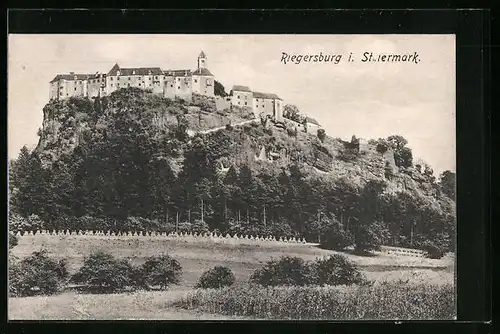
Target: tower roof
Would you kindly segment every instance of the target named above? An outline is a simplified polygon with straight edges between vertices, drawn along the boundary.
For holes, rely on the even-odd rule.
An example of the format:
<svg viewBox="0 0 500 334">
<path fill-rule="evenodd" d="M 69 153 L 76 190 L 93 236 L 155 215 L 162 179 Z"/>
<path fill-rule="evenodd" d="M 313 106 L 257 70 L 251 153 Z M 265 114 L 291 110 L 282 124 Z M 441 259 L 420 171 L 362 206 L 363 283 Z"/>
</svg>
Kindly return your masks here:
<svg viewBox="0 0 500 334">
<path fill-rule="evenodd" d="M 205 51 L 201 51 L 198 57 L 199 58 L 207 58 L 204 52 Z"/>
</svg>

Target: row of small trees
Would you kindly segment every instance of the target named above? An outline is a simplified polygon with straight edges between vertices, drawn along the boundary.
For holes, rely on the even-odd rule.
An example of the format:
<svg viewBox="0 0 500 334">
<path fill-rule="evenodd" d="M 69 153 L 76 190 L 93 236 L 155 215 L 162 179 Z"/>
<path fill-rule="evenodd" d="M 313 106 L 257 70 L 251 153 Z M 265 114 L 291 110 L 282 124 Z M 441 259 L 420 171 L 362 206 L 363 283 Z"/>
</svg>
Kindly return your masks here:
<svg viewBox="0 0 500 334">
<path fill-rule="evenodd" d="M 182 267 L 178 261 L 167 255 L 163 255 L 148 257 L 141 266 L 134 266 L 126 259 L 117 259 L 110 254 L 100 251 L 94 253 L 85 259 L 83 264 L 75 274 L 70 275 L 68 271 L 68 262 L 64 259 L 57 260 L 48 256 L 47 252 L 42 250 L 34 253 L 21 261 L 11 260 L 9 267 L 9 292 L 11 296 L 49 295 L 58 292 L 68 283 L 83 285 L 87 291 L 97 293 L 112 292 L 139 289 L 165 289 L 170 285 L 179 283 L 182 275 Z M 334 255 L 329 258 L 308 262 L 296 257 L 285 256 L 277 260 L 268 261 L 263 267 L 255 271 L 250 278 L 250 282 L 264 286 L 292 285 L 296 286 L 311 285 L 340 285 L 363 284 L 368 283 L 355 264 L 342 255 Z M 220 288 L 233 285 L 235 281 L 235 276 L 229 268 L 222 266 L 216 266 L 202 274 L 195 288 Z"/>
</svg>

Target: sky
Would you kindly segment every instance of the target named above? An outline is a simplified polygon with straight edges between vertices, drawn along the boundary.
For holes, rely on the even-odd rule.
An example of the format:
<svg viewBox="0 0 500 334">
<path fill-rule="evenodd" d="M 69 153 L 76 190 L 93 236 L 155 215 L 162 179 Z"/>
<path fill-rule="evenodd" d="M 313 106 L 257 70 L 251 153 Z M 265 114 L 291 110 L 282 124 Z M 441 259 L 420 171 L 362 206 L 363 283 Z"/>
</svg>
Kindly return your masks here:
<svg viewBox="0 0 500 334">
<path fill-rule="evenodd" d="M 414 160 L 422 160 L 431 165 L 437 175 L 445 170 L 455 171 L 455 35 L 106 35 L 69 35 L 59 34 L 22 35 L 10 34 L 8 46 L 8 158 L 16 158 L 23 144 L 33 149 L 38 142 L 37 129 L 42 126 L 43 107 L 49 100 L 49 82 L 58 74 L 73 72 L 82 73 L 108 72 L 116 62 L 122 67 L 160 67 L 164 69 L 194 69 L 197 65 L 197 57 L 202 49 L 208 57 L 208 68 L 229 92 L 233 85 L 244 85 L 255 91 L 279 94 L 286 104 L 295 104 L 302 113 L 315 118 L 324 128 L 328 135 L 348 140 L 354 135 L 359 138 L 374 139 L 395 134 L 404 136 L 413 152 Z M 418 54 L 418 62 L 362 62 L 364 52 L 372 52 L 374 57 L 380 54 Z M 283 52 L 289 55 L 342 55 L 340 62 L 302 62 L 298 64 L 282 61 Z M 347 61 L 351 53 L 353 61 Z"/>
</svg>

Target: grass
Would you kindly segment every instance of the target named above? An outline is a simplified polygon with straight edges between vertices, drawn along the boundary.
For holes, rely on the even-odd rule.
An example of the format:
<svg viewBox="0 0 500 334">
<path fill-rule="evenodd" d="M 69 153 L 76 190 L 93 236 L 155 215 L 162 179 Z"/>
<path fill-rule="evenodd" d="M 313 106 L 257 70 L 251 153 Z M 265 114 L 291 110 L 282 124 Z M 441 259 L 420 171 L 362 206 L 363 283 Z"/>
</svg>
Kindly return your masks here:
<svg viewBox="0 0 500 334">
<path fill-rule="evenodd" d="M 43 248 L 47 250 L 50 256 L 67 259 L 69 272 L 73 274 L 83 263 L 84 257 L 97 250 L 107 251 L 119 258 L 129 258 L 134 265 L 142 264 L 148 256 L 166 253 L 179 261 L 183 269 L 183 275 L 179 286 L 170 287 L 168 291 L 153 291 L 103 295 L 79 294 L 69 291 L 58 295 L 42 297 L 9 298 L 9 319 L 207 319 L 233 319 L 234 316 L 211 315 L 205 311 L 200 314 L 191 310 L 175 308 L 170 301 L 180 298 L 193 289 L 203 272 L 217 265 L 229 266 L 236 278 L 234 289 L 248 289 L 248 279 L 255 269 L 259 268 L 268 260 L 286 255 L 300 257 L 307 261 L 332 254 L 337 252 L 322 249 L 310 244 L 230 244 L 200 239 L 179 239 L 136 237 L 60 236 L 42 235 L 19 237 L 19 244 L 11 250 L 12 254 L 21 259 Z M 454 279 L 454 259 L 449 257 L 438 260 L 422 258 L 398 257 L 382 254 L 370 257 L 366 257 L 350 254 L 344 254 L 351 260 L 357 263 L 367 278 L 378 282 L 404 280 L 438 286 L 453 285 Z M 75 307 L 81 311 L 72 311 Z"/>
<path fill-rule="evenodd" d="M 267 288 L 256 286 L 233 288 L 202 290 L 196 290 L 188 294 L 174 304 L 185 309 L 196 309 L 204 312 L 235 316 L 243 316 L 261 319 L 326 320 L 330 319 L 341 320 L 386 320 L 390 319 L 407 320 L 450 320 L 455 318 L 454 292 L 451 283 L 439 286 L 427 284 L 396 281 L 370 286 L 305 287 L 272 287 Z"/>
</svg>

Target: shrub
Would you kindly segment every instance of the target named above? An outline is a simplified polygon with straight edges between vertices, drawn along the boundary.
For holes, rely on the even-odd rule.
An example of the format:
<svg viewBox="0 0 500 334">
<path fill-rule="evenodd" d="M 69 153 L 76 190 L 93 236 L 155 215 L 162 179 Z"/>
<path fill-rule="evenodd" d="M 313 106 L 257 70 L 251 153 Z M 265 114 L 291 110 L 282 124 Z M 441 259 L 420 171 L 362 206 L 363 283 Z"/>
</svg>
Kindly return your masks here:
<svg viewBox="0 0 500 334">
<path fill-rule="evenodd" d="M 147 258 L 145 263 L 141 266 L 142 281 L 136 282 L 143 287 L 148 288 L 155 286 L 159 286 L 161 290 L 168 287 L 168 285 L 180 283 L 180 278 L 182 274 L 182 268 L 178 261 L 167 255 L 162 255 L 160 256 L 154 256 Z"/>
<path fill-rule="evenodd" d="M 327 249 L 338 250 L 342 250 L 354 243 L 353 235 L 347 230 L 344 227 L 334 216 L 328 223 L 328 220 L 326 226 L 322 227 L 320 232 L 322 233 L 320 247 Z"/>
<path fill-rule="evenodd" d="M 18 245 L 18 239 L 13 233 L 9 233 L 8 248 L 10 249 Z"/>
<path fill-rule="evenodd" d="M 377 142 L 376 149 L 376 151 L 382 154 L 383 154 L 388 151 L 389 145 L 385 140 L 381 139 Z"/>
<path fill-rule="evenodd" d="M 317 136 L 321 142 L 324 142 L 325 136 L 326 138 L 326 133 L 324 129 L 318 129 L 317 132 Z"/>
<path fill-rule="evenodd" d="M 45 250 L 34 252 L 31 256 L 26 258 L 19 262 L 9 264 L 9 292 L 15 296 L 27 296 L 39 294 L 48 295 L 56 293 L 66 283 L 68 276 L 67 263 L 64 258 L 58 261 L 50 258 Z"/>
<path fill-rule="evenodd" d="M 444 255 L 444 253 L 442 249 L 433 243 L 431 242 L 427 242 L 429 243 L 424 244 L 423 248 L 426 253 L 426 257 L 433 259 L 439 259 L 443 257 Z"/>
<path fill-rule="evenodd" d="M 84 284 L 88 286 L 92 289 L 98 292 L 110 292 L 123 289 L 130 285 L 133 272 L 133 269 L 126 259 L 120 260 L 116 259 L 110 254 L 102 251 L 98 251 L 85 258 L 83 266 L 72 276 L 71 281 L 78 284 Z"/>
<path fill-rule="evenodd" d="M 335 254 L 325 259 L 319 259 L 311 264 L 314 277 L 312 283 L 319 285 L 343 285 L 362 284 L 366 282 L 366 280 L 355 263 L 348 260 L 344 255 L 339 254 Z"/>
<path fill-rule="evenodd" d="M 235 276 L 229 268 L 222 266 L 215 266 L 215 267 L 203 273 L 198 282 L 195 288 L 200 288 L 204 289 L 211 288 L 220 288 L 232 285 L 235 281 Z"/>
<path fill-rule="evenodd" d="M 250 280 L 252 283 L 256 283 L 265 286 L 290 285 L 302 286 L 307 284 L 310 279 L 309 267 L 303 259 L 296 257 L 284 256 L 277 260 L 272 260 L 267 262 L 262 268 L 258 269 L 251 275 Z"/>
</svg>

